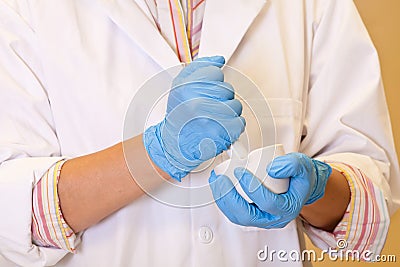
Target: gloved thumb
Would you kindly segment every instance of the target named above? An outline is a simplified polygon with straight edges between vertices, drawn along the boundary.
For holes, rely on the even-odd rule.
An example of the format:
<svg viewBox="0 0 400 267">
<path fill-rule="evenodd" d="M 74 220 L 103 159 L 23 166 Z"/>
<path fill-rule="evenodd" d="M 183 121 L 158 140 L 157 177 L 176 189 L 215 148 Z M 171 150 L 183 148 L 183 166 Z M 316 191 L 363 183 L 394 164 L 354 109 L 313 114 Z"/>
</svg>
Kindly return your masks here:
<svg viewBox="0 0 400 267">
<path fill-rule="evenodd" d="M 267 167 L 268 175 L 274 178 L 282 178 L 295 177 L 301 175 L 302 173 L 311 171 L 312 167 L 312 161 L 308 157 L 303 154 L 299 153 L 291 153 L 282 156 L 276 157 Z"/>
</svg>

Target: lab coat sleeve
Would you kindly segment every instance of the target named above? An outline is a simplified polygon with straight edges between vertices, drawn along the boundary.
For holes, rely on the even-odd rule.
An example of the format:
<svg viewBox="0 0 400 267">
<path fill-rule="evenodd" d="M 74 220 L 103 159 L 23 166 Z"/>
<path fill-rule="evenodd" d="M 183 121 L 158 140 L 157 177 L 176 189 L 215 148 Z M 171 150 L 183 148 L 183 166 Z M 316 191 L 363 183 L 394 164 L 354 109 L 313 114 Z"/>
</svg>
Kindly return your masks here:
<svg viewBox="0 0 400 267">
<path fill-rule="evenodd" d="M 314 24 L 313 46 L 311 60 L 309 88 L 305 116 L 305 122 L 300 151 L 308 155 L 322 160 L 342 162 L 353 166 L 361 170 L 383 193 L 389 210 L 392 215 L 400 205 L 400 181 L 398 161 L 396 155 L 388 111 L 381 79 L 380 66 L 377 53 L 352 0 L 342 0 L 340 1 L 320 1 L 325 4 L 320 20 Z"/>
<path fill-rule="evenodd" d="M 0 212 L 2 216 L 0 223 L 0 255 L 21 266 L 41 266 L 54 264 L 68 252 L 62 250 L 38 247 L 32 244 L 31 236 L 32 202 L 32 189 L 46 171 L 58 161 L 62 159 L 53 121 L 50 105 L 44 86 L 44 81 L 37 55 L 38 54 L 34 31 L 26 18 L 22 17 L 15 8 L 0 0 L 0 141 Z"/>
</svg>

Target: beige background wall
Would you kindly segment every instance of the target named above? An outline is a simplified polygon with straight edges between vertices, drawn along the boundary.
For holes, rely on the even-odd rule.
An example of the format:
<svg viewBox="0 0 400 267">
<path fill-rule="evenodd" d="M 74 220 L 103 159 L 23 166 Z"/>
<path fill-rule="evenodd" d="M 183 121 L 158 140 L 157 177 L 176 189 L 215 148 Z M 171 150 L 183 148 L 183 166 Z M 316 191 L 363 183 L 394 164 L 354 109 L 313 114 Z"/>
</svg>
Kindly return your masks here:
<svg viewBox="0 0 400 267">
<path fill-rule="evenodd" d="M 354 0 L 373 40 L 380 56 L 383 77 L 387 99 L 391 116 L 392 124 L 398 155 L 400 151 L 400 0 Z M 397 263 L 375 263 L 371 264 L 359 263 L 354 263 L 334 262 L 327 260 L 324 262 L 313 263 L 315 267 L 336 266 L 343 266 L 347 267 L 358 266 L 400 266 L 400 212 L 397 212 L 392 219 L 388 238 L 384 250 L 381 254 L 395 254 L 397 259 Z M 313 247 L 309 244 L 309 248 Z"/>
</svg>

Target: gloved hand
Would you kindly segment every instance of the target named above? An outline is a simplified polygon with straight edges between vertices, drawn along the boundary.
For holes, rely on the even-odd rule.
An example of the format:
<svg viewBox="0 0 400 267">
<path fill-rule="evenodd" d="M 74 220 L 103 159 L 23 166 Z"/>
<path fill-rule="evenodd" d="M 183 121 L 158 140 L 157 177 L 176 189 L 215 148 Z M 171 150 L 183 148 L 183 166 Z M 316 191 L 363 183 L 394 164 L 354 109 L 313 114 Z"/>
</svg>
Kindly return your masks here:
<svg viewBox="0 0 400 267">
<path fill-rule="evenodd" d="M 172 88 L 169 95 L 166 115 L 163 121 L 156 125 L 148 128 L 144 134 L 144 145 L 149 155 L 154 163 L 173 178 L 179 181 L 203 162 L 219 154 L 230 146 L 240 135 L 244 131 L 245 123 L 244 118 L 240 117 L 242 110 L 242 106 L 240 102 L 234 99 L 234 91 L 232 86 L 224 81 L 224 76 L 221 68 L 225 61 L 223 57 L 218 56 L 206 58 L 200 58 L 194 61 L 184 68 L 173 81 Z"/>
<path fill-rule="evenodd" d="M 303 205 L 312 203 L 321 198 L 324 194 L 327 181 L 332 171 L 330 166 L 317 160 L 312 159 L 305 155 L 300 153 L 293 153 L 278 157 L 267 167 L 268 175 L 276 179 L 290 177 L 290 184 L 287 193 L 275 194 L 262 185 L 260 181 L 251 173 L 245 169 L 240 167 L 236 168 L 234 173 L 244 191 L 254 203 L 248 203 L 236 190 L 232 182 L 228 177 L 223 175 L 217 176 L 212 172 L 209 180 L 213 195 L 219 208 L 231 222 L 245 226 L 253 226 L 261 228 L 281 228 L 285 226 L 299 215 Z"/>
</svg>

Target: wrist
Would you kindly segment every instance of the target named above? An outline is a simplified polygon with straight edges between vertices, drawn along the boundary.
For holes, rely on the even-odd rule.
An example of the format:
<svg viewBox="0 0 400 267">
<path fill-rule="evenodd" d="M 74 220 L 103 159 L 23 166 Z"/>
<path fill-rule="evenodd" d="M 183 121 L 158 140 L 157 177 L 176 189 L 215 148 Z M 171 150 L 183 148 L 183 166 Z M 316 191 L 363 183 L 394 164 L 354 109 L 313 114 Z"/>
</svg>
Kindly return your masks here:
<svg viewBox="0 0 400 267">
<path fill-rule="evenodd" d="M 325 192 L 325 190 L 328 180 L 332 173 L 332 168 L 327 164 L 323 162 L 317 160 L 311 159 L 312 161 L 313 166 L 315 170 L 315 175 L 316 177 L 314 186 L 309 198 L 305 204 L 308 205 L 313 203 L 317 201 L 323 197 Z"/>
<path fill-rule="evenodd" d="M 347 181 L 343 174 L 333 168 L 327 183 L 323 197 L 311 204 L 303 206 L 300 216 L 311 225 L 326 231 L 332 232 L 343 216 L 350 200 L 350 189 Z"/>
<path fill-rule="evenodd" d="M 161 135 L 160 130 L 160 124 L 147 128 L 143 135 L 143 143 L 149 157 L 156 168 L 167 174 L 172 178 L 179 181 L 189 173 L 182 164 L 175 160 L 174 160 L 172 156 L 168 156 L 168 153 L 165 149 L 162 143 Z"/>
</svg>

